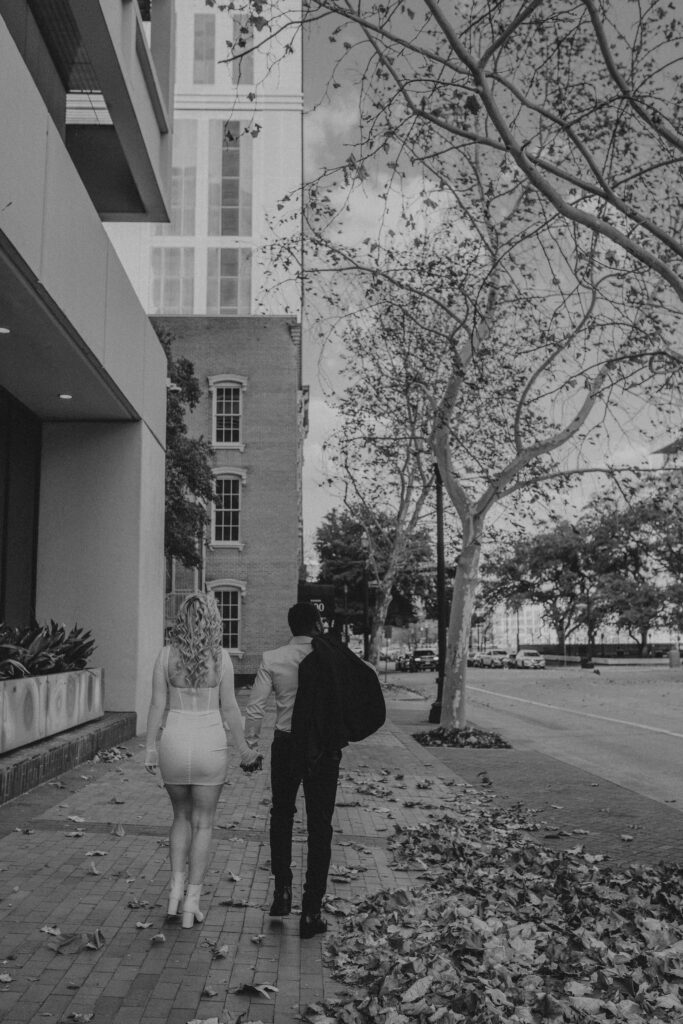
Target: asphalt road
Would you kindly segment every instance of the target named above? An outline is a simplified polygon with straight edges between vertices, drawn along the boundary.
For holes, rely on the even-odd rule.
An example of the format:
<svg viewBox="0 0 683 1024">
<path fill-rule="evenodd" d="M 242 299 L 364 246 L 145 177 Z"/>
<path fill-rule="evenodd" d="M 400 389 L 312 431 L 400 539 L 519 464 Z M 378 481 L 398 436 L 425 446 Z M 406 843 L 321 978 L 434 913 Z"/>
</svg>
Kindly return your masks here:
<svg viewBox="0 0 683 1024">
<path fill-rule="evenodd" d="M 666 663 L 657 663 L 650 667 L 600 667 L 598 674 L 590 669 L 554 668 L 538 671 L 524 670 L 468 669 L 468 723 L 498 732 L 516 748 L 544 753 L 646 796 L 683 809 L 683 670 L 669 668 Z M 389 686 L 389 698 L 424 700 L 431 703 L 435 695 L 435 673 L 403 674 L 388 672 L 387 683 L 407 687 L 405 691 Z"/>
</svg>

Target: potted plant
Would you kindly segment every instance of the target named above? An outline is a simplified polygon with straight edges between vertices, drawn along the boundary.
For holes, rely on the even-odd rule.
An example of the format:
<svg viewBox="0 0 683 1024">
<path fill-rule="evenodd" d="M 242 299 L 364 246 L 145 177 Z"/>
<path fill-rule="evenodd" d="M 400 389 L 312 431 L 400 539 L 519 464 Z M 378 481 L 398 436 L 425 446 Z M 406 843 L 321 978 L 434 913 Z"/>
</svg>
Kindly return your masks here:
<svg viewBox="0 0 683 1024">
<path fill-rule="evenodd" d="M 96 645 L 90 634 L 76 625 L 70 630 L 52 620 L 48 625 L 21 628 L 0 623 L 0 753 L 63 731 L 103 715 L 102 670 L 86 667 Z"/>
</svg>

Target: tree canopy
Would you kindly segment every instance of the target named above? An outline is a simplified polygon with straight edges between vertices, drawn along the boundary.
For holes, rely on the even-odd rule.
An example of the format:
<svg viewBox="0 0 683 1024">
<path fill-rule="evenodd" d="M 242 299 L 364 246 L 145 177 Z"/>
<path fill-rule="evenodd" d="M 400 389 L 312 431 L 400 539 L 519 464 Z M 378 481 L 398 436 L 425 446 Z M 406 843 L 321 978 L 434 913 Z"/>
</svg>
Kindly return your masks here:
<svg viewBox="0 0 683 1024">
<path fill-rule="evenodd" d="M 425 604 L 428 614 L 433 613 L 435 572 L 433 547 L 429 532 L 423 527 L 415 529 L 405 537 L 406 553 L 392 580 L 387 607 L 383 612 L 375 595 L 386 576 L 395 545 L 396 521 L 388 512 L 377 512 L 369 522 L 362 506 L 357 504 L 348 508 L 336 509 L 326 515 L 316 532 L 315 547 L 320 563 L 318 581 L 335 585 L 338 627 L 344 621 L 343 608 L 347 610 L 346 621 L 357 633 L 363 629 L 365 585 L 369 586 L 368 597 L 376 630 L 380 636 L 383 625 L 403 625 L 415 620 L 417 604 Z"/>
</svg>

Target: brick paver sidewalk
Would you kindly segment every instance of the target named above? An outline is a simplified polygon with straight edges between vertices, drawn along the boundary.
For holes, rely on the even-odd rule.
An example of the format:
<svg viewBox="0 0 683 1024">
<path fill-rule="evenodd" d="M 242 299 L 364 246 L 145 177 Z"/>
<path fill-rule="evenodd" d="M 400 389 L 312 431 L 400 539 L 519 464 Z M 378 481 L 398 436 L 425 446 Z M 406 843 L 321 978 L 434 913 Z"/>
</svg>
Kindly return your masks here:
<svg viewBox="0 0 683 1024">
<path fill-rule="evenodd" d="M 300 1020 L 309 1005 L 335 993 L 337 987 L 322 962 L 322 938 L 300 941 L 297 914 L 279 921 L 267 917 L 272 893 L 267 836 L 269 797 L 268 773 L 244 777 L 233 756 L 234 772 L 219 805 L 213 855 L 204 889 L 205 922 L 188 931 L 165 921 L 164 908 L 169 875 L 166 844 L 171 809 L 160 782 L 144 772 L 142 743 L 138 740 L 126 744 L 133 757 L 105 764 L 88 763 L 0 808 L 0 1020 L 8 1024 L 92 1019 L 93 1024 L 180 1024 L 197 1019 L 230 1021 L 246 1011 L 245 1021 L 283 1024 Z M 327 915 L 332 926 L 368 892 L 409 886 L 417 877 L 393 863 L 388 841 L 396 824 L 407 826 L 443 811 L 472 783 L 486 786 L 504 804 L 520 800 L 549 822 L 548 837 L 537 833 L 534 840 L 567 847 L 580 843 L 618 859 L 673 859 L 683 835 L 683 816 L 677 810 L 645 799 L 543 756 L 513 751 L 459 751 L 420 747 L 408 734 L 426 726 L 427 703 L 389 702 L 390 722 L 374 737 L 345 751 L 338 797 Z M 303 813 L 295 826 L 295 910 L 299 903 L 305 844 Z M 56 951 L 60 938 L 44 929 L 58 927 L 63 938 L 76 937 Z M 628 828 L 634 838 L 627 850 L 620 835 Z M 243 984 L 264 988 L 239 992 Z"/>
<path fill-rule="evenodd" d="M 205 921 L 188 931 L 165 921 L 164 911 L 169 875 L 166 844 L 171 808 L 161 784 L 144 771 L 142 743 L 137 739 L 126 744 L 133 757 L 105 764 L 88 763 L 0 808 L 0 1020 L 10 1024 L 76 1020 L 91 1013 L 93 1024 L 181 1024 L 191 1020 L 217 1017 L 224 1022 L 247 1010 L 246 1019 L 275 1024 L 300 1020 L 308 1005 L 337 991 L 321 960 L 322 938 L 300 941 L 297 913 L 279 921 L 267 917 L 272 893 L 267 835 L 269 787 L 267 770 L 254 776 L 242 775 L 233 756 L 234 772 L 219 805 L 213 855 L 204 888 Z M 385 887 L 406 887 L 414 876 L 393 866 L 388 841 L 395 823 L 409 825 L 453 802 L 458 783 L 452 772 L 390 722 L 374 737 L 345 751 L 336 813 L 328 918 L 333 929 L 337 913 L 349 912 L 363 894 Z M 295 823 L 295 909 L 299 906 L 305 846 L 304 820 Z M 57 950 L 61 939 L 46 927 L 75 938 Z M 236 990 L 244 985 L 273 987 L 241 993 Z M 264 750 L 270 745 L 264 729 Z"/>
</svg>

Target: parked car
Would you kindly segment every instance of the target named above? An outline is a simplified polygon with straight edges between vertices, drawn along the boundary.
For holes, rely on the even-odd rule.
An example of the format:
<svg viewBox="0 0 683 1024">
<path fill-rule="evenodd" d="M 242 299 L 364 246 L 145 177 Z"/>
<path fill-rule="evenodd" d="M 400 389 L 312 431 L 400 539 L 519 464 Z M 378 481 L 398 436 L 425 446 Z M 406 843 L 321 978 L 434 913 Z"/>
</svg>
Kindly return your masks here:
<svg viewBox="0 0 683 1024">
<path fill-rule="evenodd" d="M 410 654 L 409 659 L 408 670 L 412 672 L 435 670 L 438 668 L 438 653 L 432 648 L 422 647 L 424 648 L 415 648 Z"/>
<path fill-rule="evenodd" d="M 515 665 L 519 668 L 545 669 L 546 665 L 545 658 L 535 649 L 520 649 L 515 656 Z"/>
<path fill-rule="evenodd" d="M 505 648 L 489 648 L 480 653 L 480 657 L 479 664 L 483 667 L 497 668 L 504 667 L 509 667 L 510 663 L 510 654 Z"/>
</svg>

